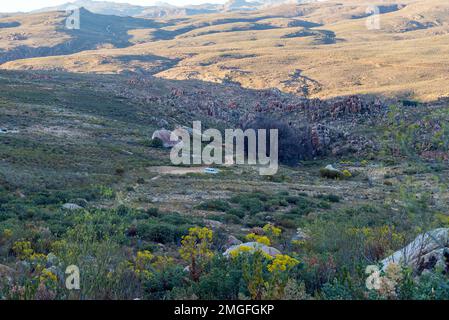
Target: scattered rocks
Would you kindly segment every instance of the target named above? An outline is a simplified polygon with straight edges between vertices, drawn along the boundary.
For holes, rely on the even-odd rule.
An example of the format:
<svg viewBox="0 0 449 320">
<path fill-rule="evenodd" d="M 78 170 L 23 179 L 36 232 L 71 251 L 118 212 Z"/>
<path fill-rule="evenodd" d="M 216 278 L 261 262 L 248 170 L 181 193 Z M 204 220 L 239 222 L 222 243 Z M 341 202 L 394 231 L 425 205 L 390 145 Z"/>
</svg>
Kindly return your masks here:
<svg viewBox="0 0 449 320">
<path fill-rule="evenodd" d="M 27 35 L 24 33 L 12 33 L 6 38 L 10 41 L 20 41 L 28 39 Z"/>
</svg>

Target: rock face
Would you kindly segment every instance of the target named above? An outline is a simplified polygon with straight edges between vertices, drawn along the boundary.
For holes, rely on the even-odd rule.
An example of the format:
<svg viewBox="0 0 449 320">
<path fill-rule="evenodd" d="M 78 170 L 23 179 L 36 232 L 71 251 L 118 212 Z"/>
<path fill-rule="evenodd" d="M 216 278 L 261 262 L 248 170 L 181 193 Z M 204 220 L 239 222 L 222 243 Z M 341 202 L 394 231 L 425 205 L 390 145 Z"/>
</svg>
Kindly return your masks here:
<svg viewBox="0 0 449 320">
<path fill-rule="evenodd" d="M 381 261 L 385 270 L 390 263 L 398 263 L 412 267 L 414 271 L 420 273 L 426 270 L 430 270 L 436 267 L 443 267 L 446 271 L 449 270 L 449 228 L 439 228 L 420 235 L 412 242 L 402 249 Z"/>
<path fill-rule="evenodd" d="M 222 254 L 226 257 L 230 257 L 231 253 L 244 247 L 250 248 L 249 252 L 253 253 L 259 250 L 273 257 L 277 255 L 281 254 L 281 252 L 275 248 L 267 246 L 257 242 L 247 242 L 241 244 L 232 246 L 228 249 Z"/>
</svg>

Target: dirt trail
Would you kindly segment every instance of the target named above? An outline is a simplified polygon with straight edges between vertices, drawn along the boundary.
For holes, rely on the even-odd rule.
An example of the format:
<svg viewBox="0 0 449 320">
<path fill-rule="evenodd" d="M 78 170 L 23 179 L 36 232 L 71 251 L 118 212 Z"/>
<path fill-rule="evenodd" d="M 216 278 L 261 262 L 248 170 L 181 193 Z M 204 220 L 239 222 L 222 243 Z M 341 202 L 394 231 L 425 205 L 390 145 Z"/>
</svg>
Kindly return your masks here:
<svg viewBox="0 0 449 320">
<path fill-rule="evenodd" d="M 186 167 L 166 166 L 154 166 L 147 169 L 151 172 L 154 172 L 160 174 L 167 174 L 184 175 L 190 173 L 204 173 L 204 169 L 208 167 Z"/>
</svg>

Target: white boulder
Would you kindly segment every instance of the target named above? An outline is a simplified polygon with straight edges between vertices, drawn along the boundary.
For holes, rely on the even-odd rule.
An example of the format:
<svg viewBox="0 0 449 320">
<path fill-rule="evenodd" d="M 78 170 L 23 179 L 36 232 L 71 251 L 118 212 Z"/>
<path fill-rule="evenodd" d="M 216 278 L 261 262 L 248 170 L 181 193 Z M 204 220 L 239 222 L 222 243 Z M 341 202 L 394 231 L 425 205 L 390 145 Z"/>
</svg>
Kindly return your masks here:
<svg viewBox="0 0 449 320">
<path fill-rule="evenodd" d="M 384 271 L 390 263 L 400 264 L 411 267 L 414 271 L 421 272 L 425 270 L 433 269 L 438 266 L 445 268 L 448 268 L 449 256 L 449 228 L 439 228 L 422 234 L 415 238 L 416 239 L 402 249 L 397 251 L 392 255 L 381 261 Z"/>
<path fill-rule="evenodd" d="M 277 255 L 282 254 L 281 253 L 278 249 L 271 247 L 265 245 L 258 242 L 248 242 L 244 243 L 232 246 L 226 250 L 223 254 L 226 258 L 230 256 L 232 252 L 236 251 L 244 247 L 250 248 L 251 249 L 247 252 L 253 253 L 260 250 L 261 251 L 273 257 Z"/>
</svg>

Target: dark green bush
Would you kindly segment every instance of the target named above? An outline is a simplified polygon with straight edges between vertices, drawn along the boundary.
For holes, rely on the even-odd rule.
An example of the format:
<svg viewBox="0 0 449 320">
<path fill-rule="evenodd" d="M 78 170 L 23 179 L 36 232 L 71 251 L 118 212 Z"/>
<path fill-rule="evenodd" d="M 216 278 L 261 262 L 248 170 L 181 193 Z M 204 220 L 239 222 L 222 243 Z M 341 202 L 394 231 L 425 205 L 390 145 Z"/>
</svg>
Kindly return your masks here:
<svg viewBox="0 0 449 320">
<path fill-rule="evenodd" d="M 163 148 L 163 141 L 159 138 L 155 137 L 157 138 L 152 139 L 147 143 L 145 144 L 149 147 L 154 148 Z"/>
<path fill-rule="evenodd" d="M 331 202 L 336 203 L 340 202 L 341 199 L 340 198 L 338 195 L 330 194 L 326 195 L 322 194 L 320 194 L 316 196 L 316 198 L 325 200 Z"/>
<path fill-rule="evenodd" d="M 242 218 L 244 217 L 246 212 L 243 210 L 239 208 L 231 208 L 226 211 L 227 213 L 228 214 L 236 216 L 240 218 Z"/>
<path fill-rule="evenodd" d="M 201 210 L 214 211 L 221 211 L 223 212 L 230 208 L 228 202 L 225 201 L 220 199 L 214 199 L 212 200 L 208 200 L 203 202 L 196 207 Z"/>
<path fill-rule="evenodd" d="M 183 232 L 178 229 L 178 227 L 165 223 L 149 224 L 151 223 L 142 223 L 137 226 L 137 235 L 143 239 L 150 241 L 166 244 L 167 243 L 172 243 L 180 239 L 183 233 Z"/>
</svg>

